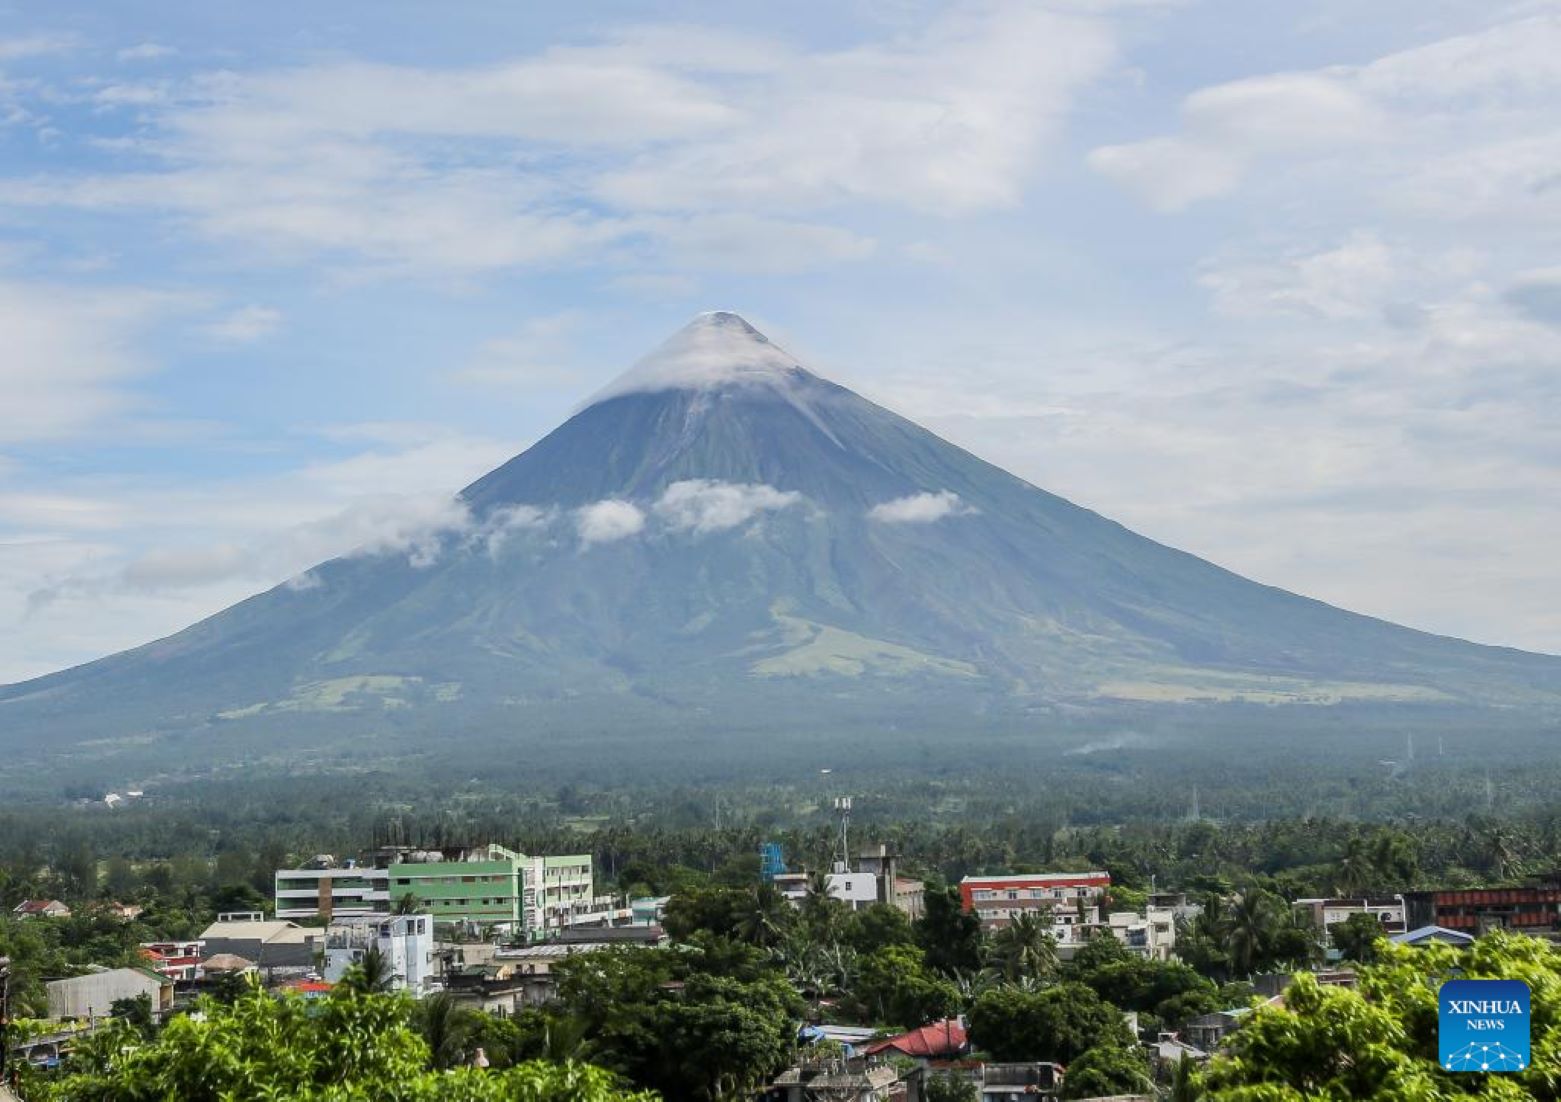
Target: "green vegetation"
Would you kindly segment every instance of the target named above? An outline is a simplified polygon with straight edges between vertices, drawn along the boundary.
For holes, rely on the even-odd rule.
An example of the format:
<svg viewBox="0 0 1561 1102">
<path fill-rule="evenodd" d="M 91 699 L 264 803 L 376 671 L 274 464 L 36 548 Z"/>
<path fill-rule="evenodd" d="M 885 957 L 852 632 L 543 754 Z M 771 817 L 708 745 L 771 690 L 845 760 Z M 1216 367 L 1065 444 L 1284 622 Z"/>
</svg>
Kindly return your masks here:
<svg viewBox="0 0 1561 1102">
<path fill-rule="evenodd" d="M 252 988 L 230 1005 L 205 999 L 198 1015 L 178 1015 L 151 1040 L 130 1022 L 118 1019 L 95 1034 L 78 1040 L 62 1076 L 33 1078 L 26 1086 L 28 1102 L 138 1102 L 149 1099 L 177 1099 L 181 1102 L 223 1102 L 239 1098 L 268 1098 L 307 1102 L 649 1102 L 650 1094 L 622 1089 L 611 1073 L 588 1065 L 531 1061 L 502 1070 L 446 1069 L 412 1025 L 413 1005 L 407 997 L 364 993 L 359 985 L 343 985 L 324 1000 L 310 1003 L 293 996 L 274 997 Z"/>
<path fill-rule="evenodd" d="M 1464 1097 L 1553 1100 L 1561 1097 L 1561 952 L 1542 940 L 1497 932 L 1485 936 L 1466 952 L 1442 946 L 1413 950 L 1383 945 L 1380 962 L 1363 968 L 1357 990 L 1320 987 L 1310 976 L 1300 975 L 1287 990 L 1284 1006 L 1262 1008 L 1233 1037 L 1227 1053 L 1216 1056 L 1204 1078 L 1210 1102 L 1299 1102 L 1303 1099 L 1407 1100 Z M 1532 1066 L 1526 1072 L 1497 1075 L 1455 1074 L 1441 1070 L 1437 1058 L 1437 991 L 1443 981 L 1453 977 L 1523 979 L 1531 993 Z"/>
</svg>

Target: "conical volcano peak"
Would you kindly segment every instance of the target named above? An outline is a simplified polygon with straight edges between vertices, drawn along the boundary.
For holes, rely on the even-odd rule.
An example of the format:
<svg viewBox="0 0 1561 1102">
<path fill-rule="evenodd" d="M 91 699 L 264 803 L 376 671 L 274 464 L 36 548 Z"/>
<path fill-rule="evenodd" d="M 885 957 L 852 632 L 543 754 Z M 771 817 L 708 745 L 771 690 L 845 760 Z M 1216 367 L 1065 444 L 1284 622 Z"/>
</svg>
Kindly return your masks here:
<svg viewBox="0 0 1561 1102">
<path fill-rule="evenodd" d="M 728 311 L 710 311 L 700 314 L 597 394 L 586 404 L 590 405 L 629 393 L 645 393 L 669 390 L 709 390 L 732 386 L 767 386 L 784 388 L 810 375 L 796 360 L 738 314 Z"/>
</svg>

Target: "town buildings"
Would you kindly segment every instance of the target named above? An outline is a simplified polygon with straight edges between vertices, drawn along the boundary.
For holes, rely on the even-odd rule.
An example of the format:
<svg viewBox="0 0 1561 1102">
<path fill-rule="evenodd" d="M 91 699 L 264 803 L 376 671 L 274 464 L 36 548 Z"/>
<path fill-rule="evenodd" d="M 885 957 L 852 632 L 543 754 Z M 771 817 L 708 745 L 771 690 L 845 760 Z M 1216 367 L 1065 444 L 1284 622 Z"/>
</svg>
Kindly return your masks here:
<svg viewBox="0 0 1561 1102">
<path fill-rule="evenodd" d="M 1409 930 L 1434 926 L 1478 936 L 1492 929 L 1507 929 L 1538 936 L 1561 934 L 1561 885 L 1548 886 L 1404 892 L 1404 922 Z"/>
<path fill-rule="evenodd" d="M 392 988 L 421 996 L 433 989 L 437 969 L 433 918 L 426 914 L 357 916 L 335 920 L 326 930 L 324 940 L 325 967 L 324 976 L 328 982 L 338 982 L 350 967 L 361 962 L 371 949 L 377 949 L 387 962 L 393 977 Z"/>
<path fill-rule="evenodd" d="M 57 900 L 24 900 L 13 909 L 13 915 L 21 919 L 32 918 L 61 918 L 70 917 L 71 909 L 63 903 Z"/>
<path fill-rule="evenodd" d="M 387 914 L 405 897 L 414 897 L 418 910 L 438 921 L 521 931 L 532 938 L 589 918 L 597 913 L 591 855 L 530 856 L 492 845 L 446 851 L 408 850 L 382 851 L 375 862 L 349 862 L 340 868 L 326 855 L 309 862 L 312 867 L 279 870 L 275 875 L 278 918 L 357 917 Z"/>
</svg>

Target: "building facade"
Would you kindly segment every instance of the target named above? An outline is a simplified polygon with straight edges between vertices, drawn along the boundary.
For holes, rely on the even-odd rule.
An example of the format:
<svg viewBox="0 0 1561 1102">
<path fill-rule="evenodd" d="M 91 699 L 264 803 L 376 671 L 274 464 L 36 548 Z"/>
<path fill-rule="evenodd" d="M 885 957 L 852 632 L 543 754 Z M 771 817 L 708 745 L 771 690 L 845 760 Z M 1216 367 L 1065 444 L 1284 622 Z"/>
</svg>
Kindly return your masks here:
<svg viewBox="0 0 1561 1102">
<path fill-rule="evenodd" d="M 1328 938 L 1328 944 L 1332 944 L 1331 927 L 1346 921 L 1355 914 L 1369 914 L 1380 923 L 1385 933 L 1390 935 L 1404 932 L 1406 919 L 1404 896 L 1378 898 L 1305 898 L 1296 900 L 1294 904 L 1296 909 L 1305 911 Z"/>
<path fill-rule="evenodd" d="M 591 855 L 529 856 L 493 844 L 455 851 L 399 851 L 382 855 L 383 863 L 279 870 L 275 875 L 278 918 L 361 918 L 388 914 L 403 897 L 414 896 L 418 910 L 441 922 L 508 928 L 536 937 L 595 911 L 594 882 Z"/>
<path fill-rule="evenodd" d="M 1158 961 L 1170 961 L 1175 945 L 1175 913 L 1171 909 L 1150 907 L 1141 914 L 1134 912 L 1112 912 L 1107 917 L 1107 928 L 1112 936 L 1132 953 L 1143 958 Z"/>
<path fill-rule="evenodd" d="M 1561 886 L 1550 885 L 1536 887 L 1404 892 L 1404 922 L 1410 930 L 1432 926 L 1478 936 L 1492 929 L 1507 929 L 1538 935 L 1561 932 Z"/>
<path fill-rule="evenodd" d="M 45 984 L 48 1003 L 48 1014 L 51 1019 L 90 1020 L 110 1016 L 115 1002 L 144 995 L 150 998 L 153 1018 L 158 1022 L 172 1008 L 173 980 L 149 969 L 133 968 L 101 969 L 82 976 L 51 981 Z"/>
<path fill-rule="evenodd" d="M 279 870 L 275 875 L 276 916 L 280 919 L 323 917 L 329 919 L 387 913 L 390 909 L 389 870 L 349 866 L 343 867 L 310 868 Z"/>
<path fill-rule="evenodd" d="M 337 920 L 328 927 L 325 934 L 325 980 L 338 983 L 349 967 L 362 961 L 370 949 L 377 949 L 391 966 L 394 990 L 404 990 L 420 997 L 432 989 L 436 972 L 433 916 L 426 914 L 365 916 Z"/>
<path fill-rule="evenodd" d="M 193 983 L 201 978 L 201 963 L 206 954 L 205 942 L 198 940 L 141 943 L 140 947 L 151 969 L 172 979 L 177 983 Z"/>
<path fill-rule="evenodd" d="M 1017 913 L 1028 912 L 1048 912 L 1054 925 L 1074 926 L 1099 924 L 1099 909 L 1110 887 L 1110 875 L 1102 870 L 1076 873 L 1021 874 L 1000 876 L 969 876 L 960 881 L 960 891 L 964 909 L 977 915 L 985 929 L 994 930 L 1007 925 Z M 1066 937 L 1058 936 L 1060 945 L 1075 940 L 1071 929 Z"/>
</svg>

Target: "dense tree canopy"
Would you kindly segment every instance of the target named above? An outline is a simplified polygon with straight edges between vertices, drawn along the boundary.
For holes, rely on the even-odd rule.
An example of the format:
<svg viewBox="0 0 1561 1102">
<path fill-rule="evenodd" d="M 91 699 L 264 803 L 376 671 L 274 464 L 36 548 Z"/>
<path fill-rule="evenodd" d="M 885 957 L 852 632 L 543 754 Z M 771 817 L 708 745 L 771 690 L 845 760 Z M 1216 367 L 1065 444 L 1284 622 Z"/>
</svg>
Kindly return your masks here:
<svg viewBox="0 0 1561 1102">
<path fill-rule="evenodd" d="M 1287 990 L 1283 1006 L 1262 1008 L 1232 1036 L 1227 1051 L 1214 1059 L 1205 1078 L 1211 1100 L 1285 1102 L 1307 1099 L 1432 1099 L 1471 1095 L 1496 1099 L 1561 1099 L 1561 951 L 1541 940 L 1497 932 L 1485 936 L 1464 952 L 1443 946 L 1417 949 L 1383 945 L 1380 961 L 1361 970 L 1358 990 L 1322 987 L 1309 975 L 1299 975 Z M 1438 1064 L 1438 988 L 1452 977 L 1520 979 L 1530 986 L 1532 1063 L 1527 1072 L 1498 1075 L 1476 1075 L 1445 1072 Z"/>
<path fill-rule="evenodd" d="M 181 1102 L 225 1102 L 238 1098 L 271 1098 L 311 1102 L 650 1102 L 651 1095 L 620 1089 L 611 1073 L 585 1065 L 533 1062 L 502 1070 L 433 1070 L 430 1049 L 411 1026 L 409 1001 L 403 996 L 356 993 L 345 988 L 316 1003 L 252 991 L 229 1006 L 207 1000 L 200 1015 L 178 1015 L 150 1041 L 126 1022 L 117 1022 L 78 1042 L 64 1075 L 32 1085 L 27 1097 L 62 1102 L 140 1102 L 152 1099 L 177 1099 Z"/>
</svg>

